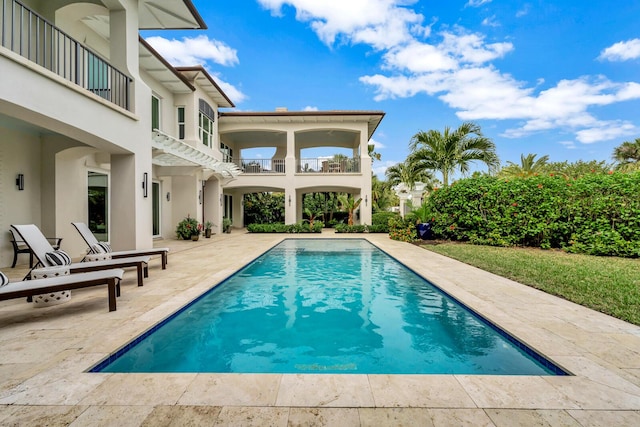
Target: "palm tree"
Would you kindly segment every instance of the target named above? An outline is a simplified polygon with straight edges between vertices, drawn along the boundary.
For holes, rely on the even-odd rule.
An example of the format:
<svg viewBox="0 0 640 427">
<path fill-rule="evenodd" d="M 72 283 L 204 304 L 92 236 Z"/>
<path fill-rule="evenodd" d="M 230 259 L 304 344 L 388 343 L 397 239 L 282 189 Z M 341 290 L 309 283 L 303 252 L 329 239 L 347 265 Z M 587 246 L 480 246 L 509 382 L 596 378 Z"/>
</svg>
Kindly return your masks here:
<svg viewBox="0 0 640 427">
<path fill-rule="evenodd" d="M 623 168 L 627 165 L 630 165 L 640 163 L 640 138 L 636 138 L 634 142 L 625 141 L 619 146 L 614 149 L 613 156 L 614 160 L 618 162 L 618 168 Z"/>
<path fill-rule="evenodd" d="M 521 154 L 521 162 L 518 164 L 507 160 L 507 166 L 500 171 L 500 176 L 513 177 L 521 177 L 526 178 L 538 174 L 543 173 L 547 165 L 549 158 L 548 154 L 536 159 L 537 154 L 529 154 L 527 155 Z"/>
<path fill-rule="evenodd" d="M 448 186 L 450 176 L 456 169 L 465 175 L 469 170 L 470 162 L 479 161 L 485 163 L 491 171 L 499 167 L 499 159 L 497 155 L 495 145 L 491 139 L 483 136 L 479 126 L 470 122 L 465 122 L 453 131 L 450 127 L 445 127 L 444 134 L 437 130 L 423 131 L 419 132 L 412 137 L 410 144 L 411 153 L 409 157 L 411 163 L 416 162 L 418 170 L 430 170 L 442 172 L 444 187 Z"/>
<path fill-rule="evenodd" d="M 418 168 L 418 164 L 411 162 L 408 158 L 405 162 L 399 163 L 388 168 L 385 173 L 387 180 L 391 186 L 395 186 L 403 182 L 410 190 L 414 190 L 416 182 L 422 182 L 428 184 L 432 182 L 434 178 L 432 173 L 428 170 Z"/>
<path fill-rule="evenodd" d="M 355 200 L 353 196 L 344 194 L 339 196 L 340 201 L 343 209 L 348 210 L 348 226 L 352 226 L 354 222 L 353 219 L 353 215 L 355 211 L 359 206 L 361 204 L 362 198 Z"/>
</svg>

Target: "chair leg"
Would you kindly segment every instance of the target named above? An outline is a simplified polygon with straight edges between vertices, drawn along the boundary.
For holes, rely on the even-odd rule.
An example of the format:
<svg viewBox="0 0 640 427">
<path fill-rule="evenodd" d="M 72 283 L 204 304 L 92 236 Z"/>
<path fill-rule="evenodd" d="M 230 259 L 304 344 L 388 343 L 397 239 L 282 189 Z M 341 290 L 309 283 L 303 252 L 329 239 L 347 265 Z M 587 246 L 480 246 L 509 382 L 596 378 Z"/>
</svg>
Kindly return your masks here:
<svg viewBox="0 0 640 427">
<path fill-rule="evenodd" d="M 17 259 L 18 253 L 15 249 L 14 251 L 14 253 L 13 262 L 11 268 L 15 268 L 16 262 L 17 264 Z"/>
</svg>

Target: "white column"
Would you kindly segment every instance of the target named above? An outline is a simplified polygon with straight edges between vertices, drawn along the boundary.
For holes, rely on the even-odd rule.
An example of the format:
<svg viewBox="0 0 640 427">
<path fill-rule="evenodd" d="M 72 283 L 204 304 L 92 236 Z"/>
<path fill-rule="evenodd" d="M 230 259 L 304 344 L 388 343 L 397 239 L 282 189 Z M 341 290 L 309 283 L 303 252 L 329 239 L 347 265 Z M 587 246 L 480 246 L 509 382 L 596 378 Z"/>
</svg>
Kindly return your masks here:
<svg viewBox="0 0 640 427">
<path fill-rule="evenodd" d="M 285 224 L 295 224 L 297 221 L 297 207 L 298 205 L 295 184 L 296 162 L 295 132 L 290 129 L 287 133 L 287 150 L 285 162 L 286 166 L 286 175 L 287 177 L 285 187 Z"/>
<path fill-rule="evenodd" d="M 372 168 L 372 160 L 368 153 L 368 132 L 366 123 L 360 133 L 360 151 L 361 184 L 360 196 L 362 199 L 360 206 L 360 224 L 366 224 L 370 225 L 372 222 L 372 188 L 371 184 Z"/>
</svg>

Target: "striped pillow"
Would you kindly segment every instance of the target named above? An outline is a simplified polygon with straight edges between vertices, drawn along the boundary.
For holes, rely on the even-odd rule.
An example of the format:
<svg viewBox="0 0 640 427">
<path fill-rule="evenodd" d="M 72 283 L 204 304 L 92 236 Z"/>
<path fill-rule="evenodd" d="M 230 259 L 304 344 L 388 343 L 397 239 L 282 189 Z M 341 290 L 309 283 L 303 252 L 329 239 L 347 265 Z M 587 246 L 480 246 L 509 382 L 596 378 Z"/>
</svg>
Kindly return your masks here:
<svg viewBox="0 0 640 427">
<path fill-rule="evenodd" d="M 9 283 L 9 279 L 8 278 L 4 273 L 0 272 L 0 287 L 7 285 Z"/>
<path fill-rule="evenodd" d="M 113 252 L 109 244 L 105 242 L 100 242 L 96 244 L 94 244 L 91 248 L 91 253 L 96 254 L 100 254 L 109 253 Z"/>
<path fill-rule="evenodd" d="M 55 251 L 46 253 L 45 256 L 48 262 L 55 266 L 55 265 L 62 266 L 71 264 L 71 259 L 67 253 L 61 250 L 57 250 Z"/>
</svg>

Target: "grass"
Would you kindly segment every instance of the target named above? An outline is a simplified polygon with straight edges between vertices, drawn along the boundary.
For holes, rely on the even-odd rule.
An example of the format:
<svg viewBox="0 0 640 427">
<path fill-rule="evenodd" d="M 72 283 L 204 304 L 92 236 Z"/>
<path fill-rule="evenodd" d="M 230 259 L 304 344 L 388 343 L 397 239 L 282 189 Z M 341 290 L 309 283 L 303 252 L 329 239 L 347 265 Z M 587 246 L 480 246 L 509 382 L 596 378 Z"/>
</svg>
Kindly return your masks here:
<svg viewBox="0 0 640 427">
<path fill-rule="evenodd" d="M 636 259 L 569 254 L 561 251 L 526 248 L 507 248 L 455 243 L 421 245 L 426 249 L 546 292 L 640 326 L 640 260 Z"/>
</svg>

